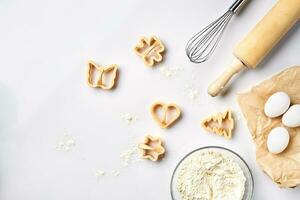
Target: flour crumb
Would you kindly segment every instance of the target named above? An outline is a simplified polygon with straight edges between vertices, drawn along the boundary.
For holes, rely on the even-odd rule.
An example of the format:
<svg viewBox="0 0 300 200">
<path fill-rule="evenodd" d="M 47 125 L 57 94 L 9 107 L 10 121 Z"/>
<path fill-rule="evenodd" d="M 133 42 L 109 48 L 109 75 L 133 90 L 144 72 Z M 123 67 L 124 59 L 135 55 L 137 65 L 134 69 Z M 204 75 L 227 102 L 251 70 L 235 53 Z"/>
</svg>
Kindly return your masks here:
<svg viewBox="0 0 300 200">
<path fill-rule="evenodd" d="M 169 67 L 163 66 L 159 68 L 159 70 L 160 74 L 161 74 L 167 78 L 171 78 L 176 76 L 178 73 L 179 72 L 183 71 L 183 68 L 181 67 Z"/>
<path fill-rule="evenodd" d="M 111 172 L 113 176 L 119 176 L 120 175 L 120 171 L 118 170 L 112 170 Z"/>
<path fill-rule="evenodd" d="M 56 150 L 59 151 L 68 152 L 72 150 L 75 147 L 76 143 L 75 139 L 74 137 L 70 135 L 65 133 L 58 141 L 56 146 Z"/>
<path fill-rule="evenodd" d="M 126 150 L 120 153 L 120 156 L 122 167 L 127 167 L 129 164 L 139 162 L 138 159 L 139 161 L 138 153 L 138 149 L 136 145 L 133 146 Z"/>
<path fill-rule="evenodd" d="M 105 174 L 105 171 L 98 169 L 97 169 L 95 173 L 95 175 L 98 179 L 105 176 L 106 172 Z"/>
<path fill-rule="evenodd" d="M 185 88 L 185 93 L 186 95 L 189 99 L 190 100 L 193 102 L 197 101 L 198 98 L 200 93 L 199 92 L 197 88 L 196 88 L 192 85 L 186 85 Z"/>
<path fill-rule="evenodd" d="M 122 115 L 121 113 L 121 118 L 129 125 L 134 123 L 137 119 L 137 117 L 129 113 L 123 113 Z"/>
</svg>

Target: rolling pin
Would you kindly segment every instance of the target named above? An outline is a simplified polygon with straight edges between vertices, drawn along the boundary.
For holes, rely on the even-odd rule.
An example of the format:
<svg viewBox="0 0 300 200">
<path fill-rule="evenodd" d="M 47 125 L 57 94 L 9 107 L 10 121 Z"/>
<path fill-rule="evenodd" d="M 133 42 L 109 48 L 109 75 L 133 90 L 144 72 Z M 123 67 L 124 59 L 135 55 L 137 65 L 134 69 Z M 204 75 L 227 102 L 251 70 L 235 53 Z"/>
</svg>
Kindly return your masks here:
<svg viewBox="0 0 300 200">
<path fill-rule="evenodd" d="M 271 9 L 260 21 L 246 36 L 235 48 L 233 53 L 234 57 L 226 71 L 210 85 L 208 89 L 208 93 L 212 96 L 217 96 L 233 76 L 243 70 L 247 68 L 254 69 L 272 49 L 280 40 L 296 23 L 300 16 L 300 0 L 278 0 L 276 4 Z"/>
</svg>

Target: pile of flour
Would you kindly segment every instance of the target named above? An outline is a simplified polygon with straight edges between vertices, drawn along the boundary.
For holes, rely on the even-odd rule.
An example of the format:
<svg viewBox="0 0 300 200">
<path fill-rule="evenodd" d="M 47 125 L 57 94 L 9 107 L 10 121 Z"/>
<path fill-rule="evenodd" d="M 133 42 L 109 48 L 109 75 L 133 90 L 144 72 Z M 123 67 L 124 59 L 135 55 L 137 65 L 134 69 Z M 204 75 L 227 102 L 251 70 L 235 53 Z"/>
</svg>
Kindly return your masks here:
<svg viewBox="0 0 300 200">
<path fill-rule="evenodd" d="M 214 151 L 209 150 L 205 151 L 201 151 L 193 153 L 182 162 L 178 169 L 178 173 L 177 177 L 176 184 L 177 189 L 181 196 L 183 200 L 242 200 L 244 193 L 245 189 L 245 185 L 246 179 L 241 168 L 232 158 L 221 153 Z"/>
</svg>

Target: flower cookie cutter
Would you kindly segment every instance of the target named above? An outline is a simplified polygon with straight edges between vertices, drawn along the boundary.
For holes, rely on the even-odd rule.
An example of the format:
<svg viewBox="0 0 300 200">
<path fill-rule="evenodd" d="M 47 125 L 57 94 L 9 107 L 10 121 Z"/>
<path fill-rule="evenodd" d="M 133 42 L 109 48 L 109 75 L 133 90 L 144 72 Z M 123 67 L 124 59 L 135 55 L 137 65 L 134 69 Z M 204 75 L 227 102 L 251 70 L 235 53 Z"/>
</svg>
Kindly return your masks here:
<svg viewBox="0 0 300 200">
<path fill-rule="evenodd" d="M 174 103 L 169 103 L 169 104 L 161 102 L 157 102 L 151 105 L 150 111 L 153 118 L 156 122 L 161 128 L 167 128 L 175 122 L 180 117 L 181 113 L 181 111 L 178 105 Z M 158 114 L 159 108 L 162 112 L 162 116 L 159 116 L 159 112 Z M 170 115 L 173 113 L 174 113 L 174 115 Z M 175 112 L 172 112 L 173 111 Z"/>
<path fill-rule="evenodd" d="M 232 137 L 232 133 L 234 128 L 234 119 L 230 110 L 226 110 L 226 111 L 222 113 L 222 112 L 216 114 L 208 117 L 201 122 L 202 127 L 208 131 L 211 132 L 215 133 L 220 136 L 224 136 L 225 138 L 229 139 Z"/>
<path fill-rule="evenodd" d="M 149 39 L 145 37 L 142 37 L 139 41 L 139 42 L 134 48 L 135 53 L 142 58 L 145 65 L 152 67 L 153 66 L 157 63 L 162 61 L 163 58 L 162 55 L 165 50 L 165 47 L 161 41 L 155 36 L 151 36 Z"/>
<path fill-rule="evenodd" d="M 106 90 L 110 90 L 111 89 L 115 86 L 116 78 L 117 80 L 118 69 L 117 65 L 114 64 L 107 67 L 103 67 L 92 61 L 89 61 L 88 63 L 87 78 L 87 83 L 90 87 L 95 88 L 101 88 Z M 110 72 L 111 74 L 111 78 L 109 83 L 107 85 L 106 82 L 106 77 Z M 98 76 L 96 77 L 95 78 L 96 71 Z"/>
<path fill-rule="evenodd" d="M 151 135 L 147 135 L 146 137 L 145 135 L 144 141 L 138 145 L 139 148 L 142 152 L 142 157 L 146 159 L 148 159 L 152 161 L 157 161 L 161 159 L 164 155 L 165 153 L 165 149 L 162 142 L 161 138 L 152 136 Z"/>
</svg>

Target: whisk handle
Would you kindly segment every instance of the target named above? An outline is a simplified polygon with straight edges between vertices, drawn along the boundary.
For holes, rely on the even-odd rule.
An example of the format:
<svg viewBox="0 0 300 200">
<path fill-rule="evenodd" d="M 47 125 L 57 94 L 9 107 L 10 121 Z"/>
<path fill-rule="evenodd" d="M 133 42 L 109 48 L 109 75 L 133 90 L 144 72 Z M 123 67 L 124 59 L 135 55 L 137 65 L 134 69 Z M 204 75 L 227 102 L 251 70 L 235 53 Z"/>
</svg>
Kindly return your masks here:
<svg viewBox="0 0 300 200">
<path fill-rule="evenodd" d="M 242 6 L 243 8 L 243 6 L 246 2 L 248 0 L 237 0 L 230 6 L 229 10 L 233 12 L 234 13 L 238 12 L 239 11 Z"/>
<path fill-rule="evenodd" d="M 218 95 L 229 81 L 234 75 L 238 73 L 245 68 L 246 68 L 245 66 L 239 59 L 235 58 L 234 58 L 231 63 L 229 68 L 228 68 L 209 86 L 208 91 L 209 94 L 214 97 Z"/>
</svg>

